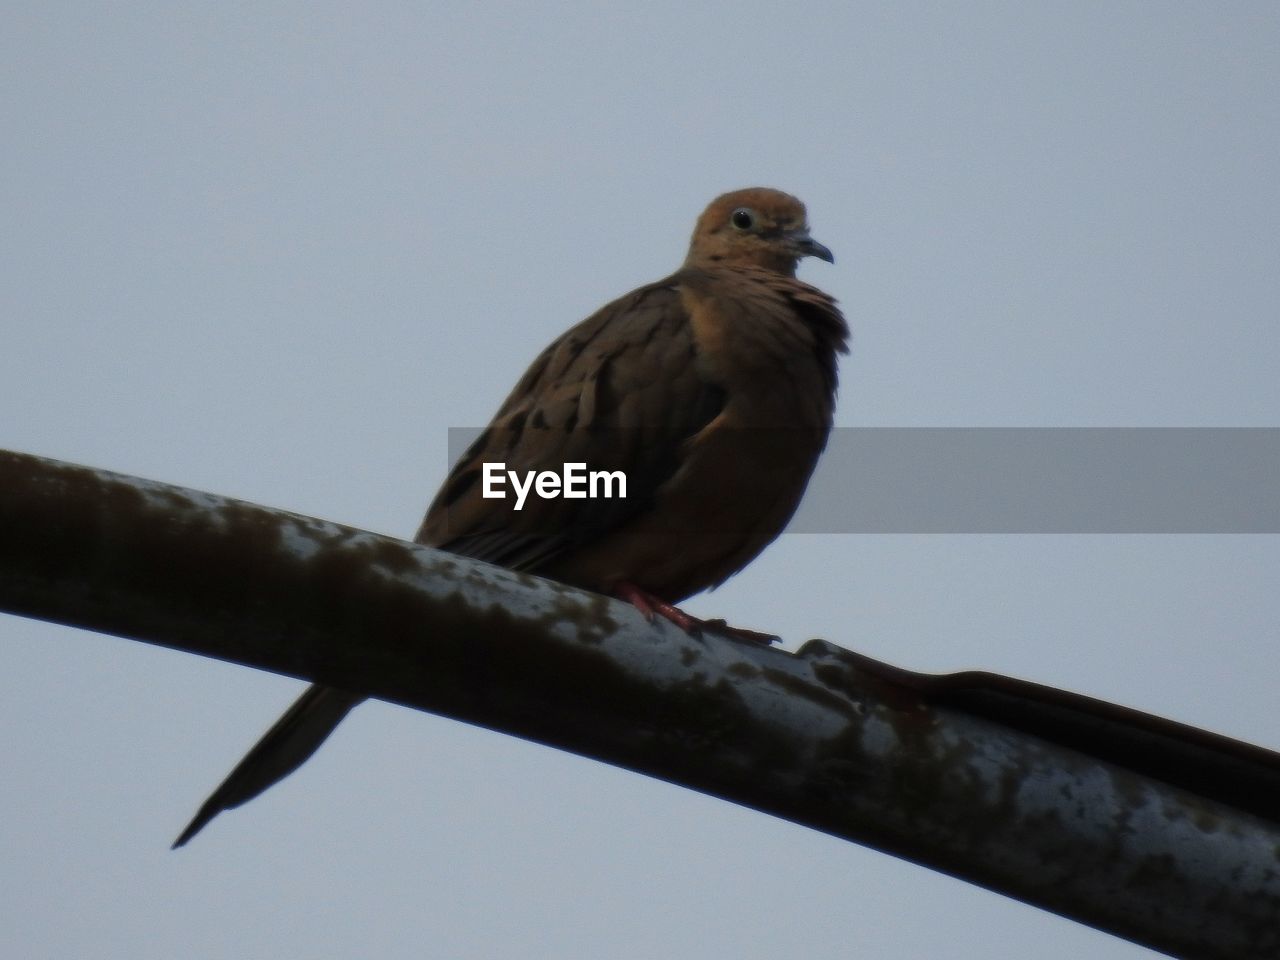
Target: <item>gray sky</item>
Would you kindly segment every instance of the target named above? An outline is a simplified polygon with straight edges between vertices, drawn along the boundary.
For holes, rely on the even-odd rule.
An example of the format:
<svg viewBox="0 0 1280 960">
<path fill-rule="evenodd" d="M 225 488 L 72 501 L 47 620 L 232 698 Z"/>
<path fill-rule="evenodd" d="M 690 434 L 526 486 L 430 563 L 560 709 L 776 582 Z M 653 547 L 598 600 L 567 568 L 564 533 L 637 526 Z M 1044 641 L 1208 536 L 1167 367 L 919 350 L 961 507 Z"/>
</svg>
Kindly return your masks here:
<svg viewBox="0 0 1280 960">
<path fill-rule="evenodd" d="M 725 189 L 763 183 L 801 195 L 837 265 L 807 262 L 801 274 L 841 299 L 855 331 L 837 418 L 843 426 L 1280 426 L 1280 8 L 1272 3 L 809 4 L 455 5 L 372 3 L 8 5 L 0 38 L 0 194 L 8 227 L 0 254 L 0 446 L 152 477 L 408 537 L 446 468 L 447 427 L 483 425 L 538 348 L 606 300 L 674 269 L 704 202 Z M 1134 958 L 1145 951 L 953 879 L 663 783 L 417 712 L 365 704 L 304 770 L 248 807 L 224 815 L 181 853 L 167 847 L 200 801 L 301 687 L 293 680 L 102 636 L 8 617 L 0 622 L 0 943 L 12 957 L 780 957 Z M 1264 536 L 790 536 L 691 611 L 781 633 L 791 646 L 814 635 L 917 670 L 987 669 L 1066 687 L 1275 748 L 1280 538 Z"/>
</svg>

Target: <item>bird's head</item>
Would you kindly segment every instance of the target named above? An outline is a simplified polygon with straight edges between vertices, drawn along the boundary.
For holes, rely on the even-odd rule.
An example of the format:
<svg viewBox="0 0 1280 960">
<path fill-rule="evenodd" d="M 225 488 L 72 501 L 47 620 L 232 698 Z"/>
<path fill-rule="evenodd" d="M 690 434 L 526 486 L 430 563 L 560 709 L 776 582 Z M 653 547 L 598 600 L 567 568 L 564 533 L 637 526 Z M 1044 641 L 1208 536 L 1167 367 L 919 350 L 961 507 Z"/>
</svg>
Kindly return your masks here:
<svg viewBox="0 0 1280 960">
<path fill-rule="evenodd" d="M 749 188 L 724 194 L 711 203 L 699 218 L 695 227 L 686 264 L 700 267 L 746 265 L 756 266 L 792 277 L 800 259 L 811 256 L 833 263 L 834 259 L 830 249 L 810 238 L 804 205 L 793 196 L 770 188 Z"/>
</svg>

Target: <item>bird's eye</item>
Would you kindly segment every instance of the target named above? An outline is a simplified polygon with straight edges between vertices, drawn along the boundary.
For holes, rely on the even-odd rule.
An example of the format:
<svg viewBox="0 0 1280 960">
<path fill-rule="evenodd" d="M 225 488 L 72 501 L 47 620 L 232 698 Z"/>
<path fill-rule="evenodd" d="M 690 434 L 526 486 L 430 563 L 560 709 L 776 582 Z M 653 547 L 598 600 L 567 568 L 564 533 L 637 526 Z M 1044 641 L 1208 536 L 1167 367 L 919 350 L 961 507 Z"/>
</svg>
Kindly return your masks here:
<svg viewBox="0 0 1280 960">
<path fill-rule="evenodd" d="M 740 230 L 750 230 L 755 224 L 755 214 L 750 210 L 746 208 L 737 208 L 731 215 L 731 222 L 734 227 Z"/>
</svg>

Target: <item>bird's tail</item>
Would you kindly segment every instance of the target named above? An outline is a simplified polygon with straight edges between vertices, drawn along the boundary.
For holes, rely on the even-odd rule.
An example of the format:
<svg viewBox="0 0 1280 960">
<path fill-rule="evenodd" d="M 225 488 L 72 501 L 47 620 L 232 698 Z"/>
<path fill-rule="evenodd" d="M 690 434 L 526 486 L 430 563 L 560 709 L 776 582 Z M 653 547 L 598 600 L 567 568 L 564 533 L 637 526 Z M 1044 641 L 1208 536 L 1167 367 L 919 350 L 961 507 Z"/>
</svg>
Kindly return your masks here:
<svg viewBox="0 0 1280 960">
<path fill-rule="evenodd" d="M 294 771 L 313 754 L 347 714 L 364 697 L 332 688 L 313 684 L 260 739 L 203 804 L 194 817 L 172 845 L 173 849 L 183 846 L 219 813 L 246 803 Z"/>
</svg>

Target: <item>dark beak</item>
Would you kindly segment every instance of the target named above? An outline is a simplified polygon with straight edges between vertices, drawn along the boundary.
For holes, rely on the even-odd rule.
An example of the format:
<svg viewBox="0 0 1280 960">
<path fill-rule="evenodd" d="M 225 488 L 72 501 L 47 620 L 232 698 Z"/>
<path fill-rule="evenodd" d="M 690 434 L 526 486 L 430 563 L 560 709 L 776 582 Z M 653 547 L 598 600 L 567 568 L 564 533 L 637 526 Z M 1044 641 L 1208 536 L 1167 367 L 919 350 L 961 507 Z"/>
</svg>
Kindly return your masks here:
<svg viewBox="0 0 1280 960">
<path fill-rule="evenodd" d="M 834 257 L 831 251 L 824 245 L 812 239 L 806 229 L 805 231 L 798 231 L 791 236 L 791 246 L 797 257 L 802 258 L 812 256 L 830 263 L 834 264 Z"/>
</svg>

